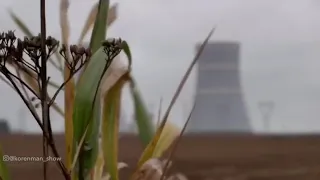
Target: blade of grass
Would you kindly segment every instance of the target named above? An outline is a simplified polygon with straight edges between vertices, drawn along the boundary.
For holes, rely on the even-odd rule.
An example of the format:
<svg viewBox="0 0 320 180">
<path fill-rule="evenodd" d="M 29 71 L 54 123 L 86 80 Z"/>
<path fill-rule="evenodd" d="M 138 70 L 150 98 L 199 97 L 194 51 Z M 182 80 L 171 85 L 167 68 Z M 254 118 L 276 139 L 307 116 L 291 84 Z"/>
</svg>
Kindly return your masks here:
<svg viewBox="0 0 320 180">
<path fill-rule="evenodd" d="M 1 147 L 0 149 L 0 155 L 2 158 L 0 160 L 0 179 L 3 180 L 7 180 L 11 179 L 9 177 L 9 173 L 7 165 L 4 161 L 4 158 L 3 157 L 7 156 L 3 154 L 2 149 Z"/>
<path fill-rule="evenodd" d="M 82 44 L 84 39 L 86 35 L 92 27 L 96 19 L 99 4 L 97 2 L 92 8 L 88 16 L 81 33 L 80 37 L 78 41 L 78 44 Z M 117 18 L 117 16 L 118 4 L 114 4 L 109 10 L 108 12 L 107 21 L 107 27 L 110 27 L 112 24 Z"/>
<path fill-rule="evenodd" d="M 117 169 L 118 161 L 118 138 L 119 126 L 121 103 L 121 97 L 123 86 L 126 81 L 128 77 L 128 74 L 124 74 L 116 83 L 107 93 L 104 98 L 104 102 L 102 128 L 102 140 L 104 156 L 104 159 L 106 170 L 110 175 L 112 180 L 119 180 L 118 173 L 118 167 Z"/>
<path fill-rule="evenodd" d="M 169 114 L 179 95 L 193 68 L 200 56 L 204 48 L 208 42 L 214 31 L 214 27 L 209 33 L 208 35 L 202 44 L 193 60 L 189 66 L 178 87 L 170 103 L 159 127 L 157 130 L 155 135 L 152 140 L 145 149 L 142 154 L 139 160 L 137 168 L 140 168 L 146 161 L 152 157 L 155 148 L 158 142 L 168 118 Z"/>
<path fill-rule="evenodd" d="M 174 155 L 174 153 L 182 137 L 191 118 L 191 116 L 196 106 L 196 103 L 194 103 L 193 107 L 190 112 L 188 117 L 180 133 L 180 134 L 174 143 L 171 150 L 169 155 L 168 160 L 165 165 L 163 171 L 163 173 L 160 180 L 164 180 L 164 176 L 165 177 L 168 170 L 169 164 L 169 163 L 173 161 L 172 160 Z"/>
<path fill-rule="evenodd" d="M 162 100 L 164 99 L 160 98 L 159 106 L 158 117 L 156 125 L 157 129 L 159 127 L 161 119 L 162 107 Z"/>
<path fill-rule="evenodd" d="M 71 78 L 65 85 L 64 107 L 65 113 L 64 117 L 65 123 L 65 128 L 66 158 L 66 167 L 69 171 L 70 170 L 72 162 L 73 140 L 73 124 L 72 120 L 74 101 L 74 96 L 75 89 L 74 78 Z M 67 0 L 61 0 L 60 3 L 60 25 L 62 37 L 62 42 L 64 45 L 68 47 L 69 43 L 70 29 L 68 19 L 68 15 L 69 1 Z M 64 73 L 64 81 L 66 81 L 69 77 L 71 72 L 70 71 L 67 64 L 65 64 Z M 70 57 L 68 51 L 66 56 Z"/>
<path fill-rule="evenodd" d="M 107 24 L 109 5 L 109 0 L 99 0 L 98 8 L 98 12 L 96 17 L 92 33 L 90 42 L 90 46 L 92 53 L 94 53 L 98 50 L 101 45 L 101 43 L 106 37 Z"/>
<path fill-rule="evenodd" d="M 154 150 L 154 152 L 152 156 L 154 158 L 160 158 L 163 154 L 170 146 L 174 141 L 179 134 L 181 130 L 181 129 L 171 122 L 168 121 L 165 126 L 163 130 L 159 140 Z"/>
<path fill-rule="evenodd" d="M 30 37 L 34 35 L 33 34 L 25 24 L 20 19 L 12 10 L 8 10 L 11 17 L 16 24 L 26 36 Z"/>
</svg>

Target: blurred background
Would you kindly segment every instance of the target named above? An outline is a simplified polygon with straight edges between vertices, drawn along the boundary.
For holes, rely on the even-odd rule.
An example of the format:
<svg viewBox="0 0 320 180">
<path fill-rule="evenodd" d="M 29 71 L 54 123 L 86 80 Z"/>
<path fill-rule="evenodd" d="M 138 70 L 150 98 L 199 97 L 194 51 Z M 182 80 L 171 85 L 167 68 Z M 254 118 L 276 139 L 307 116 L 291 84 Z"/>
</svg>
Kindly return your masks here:
<svg viewBox="0 0 320 180">
<path fill-rule="evenodd" d="M 197 67 L 193 72 L 170 116 L 170 120 L 181 127 L 186 119 L 194 101 L 198 102 L 187 132 L 235 132 L 258 133 L 318 133 L 320 129 L 320 78 L 320 20 L 319 2 L 315 0 L 209 0 L 119 0 L 110 2 L 119 4 L 117 21 L 109 28 L 108 37 L 120 37 L 128 41 L 133 55 L 133 72 L 143 96 L 150 110 L 150 114 L 156 114 L 162 98 L 162 110 L 167 107 L 179 82 L 196 52 L 197 45 L 203 40 L 211 28 L 215 26 L 216 30 Z M 0 82 L 0 118 L 13 132 L 36 133 L 42 132 L 16 93 L 4 83 Z M 1 0 L 0 27 L 3 31 L 14 29 L 17 35 L 23 38 L 23 34 L 9 17 L 8 10 L 14 11 L 31 29 L 35 34 L 40 31 L 39 7 L 38 0 Z M 85 19 L 96 0 L 71 0 L 69 15 L 71 26 L 71 42 L 76 44 Z M 59 14 L 58 16 L 59 0 L 47 0 L 47 30 L 49 35 L 60 37 Z M 131 131 L 133 112 L 132 104 L 128 92 L 125 92 L 121 131 Z M 52 121 L 53 129 L 58 132 L 64 132 L 64 123 L 60 115 L 52 114 Z M 62 82 L 60 74 L 54 74 L 52 69 L 50 76 L 57 82 Z M 58 98 L 58 103 L 64 103 L 61 94 Z M 145 74 L 152 74 L 152 79 Z"/>
</svg>

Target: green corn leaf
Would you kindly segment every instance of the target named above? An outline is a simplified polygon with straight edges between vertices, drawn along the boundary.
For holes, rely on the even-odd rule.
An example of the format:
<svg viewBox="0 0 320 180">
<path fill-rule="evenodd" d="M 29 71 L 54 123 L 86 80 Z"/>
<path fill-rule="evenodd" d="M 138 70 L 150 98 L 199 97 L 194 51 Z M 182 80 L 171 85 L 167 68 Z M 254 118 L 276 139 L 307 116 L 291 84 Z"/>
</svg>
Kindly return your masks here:
<svg viewBox="0 0 320 180">
<path fill-rule="evenodd" d="M 152 139 L 154 135 L 154 128 L 153 126 L 151 117 L 149 116 L 149 112 L 146 106 L 145 105 L 143 100 L 137 87 L 135 81 L 134 83 L 134 79 L 131 78 L 130 89 L 134 104 L 135 119 L 137 126 L 138 130 L 138 134 L 140 139 L 145 146 L 147 146 Z"/>
<path fill-rule="evenodd" d="M 0 179 L 3 180 L 9 180 L 9 173 L 7 165 L 4 161 L 3 158 L 1 158 L 0 161 L 0 177 L 1 177 Z M 5 157 L 4 156 L 4 155 L 1 148 L 0 149 L 0 157 Z"/>
<path fill-rule="evenodd" d="M 107 28 L 107 24 L 109 5 L 109 0 L 99 0 L 98 11 L 95 21 L 94 26 L 92 32 L 90 43 L 90 47 L 93 54 L 101 45 L 101 43 L 106 37 Z"/>
<path fill-rule="evenodd" d="M 78 175 L 88 177 L 89 173 L 93 170 L 99 150 L 99 142 L 98 144 L 100 117 L 100 90 L 98 91 L 102 78 L 106 71 L 106 55 L 101 47 L 101 42 L 105 40 L 106 35 L 109 4 L 109 0 L 99 0 L 98 9 L 91 37 L 90 48 L 94 55 L 86 66 L 80 78 L 76 88 L 76 92 L 73 116 L 75 146 L 83 150 L 79 152 L 79 160 L 83 168 L 78 171 L 83 173 Z M 83 135 L 85 135 L 83 145 L 80 143 Z M 76 156 L 73 160 L 73 163 L 77 161 Z M 93 103 L 96 105 L 92 108 Z M 88 148 L 80 148 L 83 146 Z"/>
<path fill-rule="evenodd" d="M 121 105 L 121 95 L 124 83 L 125 83 L 128 76 L 127 72 L 116 82 L 114 86 L 110 88 L 104 98 L 103 118 L 102 125 L 102 140 L 104 156 L 104 159 L 106 170 L 109 173 L 112 180 L 119 180 L 118 171 L 118 141 L 119 121 Z"/>
<path fill-rule="evenodd" d="M 136 123 L 138 128 L 138 132 L 140 140 L 142 141 L 144 145 L 148 144 L 152 138 L 154 134 L 153 123 L 152 125 L 152 120 L 149 115 L 149 112 L 147 108 L 144 103 L 144 102 L 133 77 L 130 76 L 131 85 L 130 88 L 132 97 L 134 102 L 135 116 Z M 132 57 L 130 48 L 127 42 L 123 41 L 122 46 L 123 50 L 126 55 L 128 59 L 129 65 L 129 72 L 131 69 L 132 61 Z"/>
<path fill-rule="evenodd" d="M 89 62 L 87 67 L 83 73 L 77 84 L 74 104 L 73 115 L 73 124 L 74 130 L 73 134 L 74 140 L 74 146 L 72 147 L 77 147 L 77 150 L 74 150 L 74 157 L 73 162 L 79 161 L 83 162 L 81 171 L 85 173 L 85 176 L 88 176 L 94 165 L 96 160 L 99 148 L 98 144 L 100 117 L 100 93 L 99 86 L 102 78 L 106 70 L 106 60 L 107 56 L 103 50 L 102 46 L 96 53 L 94 53 Z M 81 139 L 84 135 L 84 140 L 82 145 Z M 79 152 L 78 157 L 80 159 L 77 159 L 77 152 Z M 72 170 L 73 168 L 75 163 L 73 163 Z M 85 148 L 80 148 L 83 146 Z"/>
<path fill-rule="evenodd" d="M 97 11 L 98 13 L 99 2 L 97 2 L 92 8 L 86 20 L 83 28 L 81 32 L 80 37 L 78 41 L 78 44 L 82 44 L 84 39 L 86 35 L 92 27 L 93 26 L 96 19 Z M 117 18 L 118 14 L 117 15 L 118 9 L 118 4 L 114 4 L 108 11 L 107 26 L 109 27 L 114 23 Z"/>
</svg>

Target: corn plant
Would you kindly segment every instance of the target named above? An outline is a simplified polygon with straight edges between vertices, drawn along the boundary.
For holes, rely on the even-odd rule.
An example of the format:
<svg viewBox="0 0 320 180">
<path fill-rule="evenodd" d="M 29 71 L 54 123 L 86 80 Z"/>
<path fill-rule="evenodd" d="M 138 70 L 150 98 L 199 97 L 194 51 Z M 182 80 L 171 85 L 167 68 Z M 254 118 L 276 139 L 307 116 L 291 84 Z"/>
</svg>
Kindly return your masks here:
<svg viewBox="0 0 320 180">
<path fill-rule="evenodd" d="M 119 38 L 113 38 L 105 40 L 107 27 L 115 21 L 117 4 L 109 9 L 109 0 L 99 0 L 90 13 L 77 45 L 69 45 L 68 0 L 61 0 L 60 7 L 61 42 L 55 38 L 46 35 L 45 0 L 40 0 L 41 18 L 41 30 L 39 35 L 34 36 L 24 23 L 11 10 L 10 14 L 15 22 L 26 35 L 23 39 L 17 38 L 13 31 L 3 32 L 0 36 L 0 65 L 1 79 L 17 92 L 37 122 L 43 133 L 43 157 L 47 158 L 50 147 L 55 157 L 60 157 L 55 146 L 51 124 L 50 114 L 51 108 L 64 116 L 65 122 L 66 152 L 66 162 L 57 161 L 57 165 L 66 179 L 83 180 L 119 179 L 119 170 L 127 165 L 118 161 L 118 146 L 120 103 L 122 90 L 125 84 L 129 82 L 134 104 L 139 137 L 146 147 L 135 167 L 136 171 L 131 176 L 133 180 L 148 179 L 184 179 L 184 175 L 178 174 L 167 177 L 167 170 L 170 166 L 177 142 L 185 128 L 177 130 L 167 120 L 171 110 L 181 91 L 192 69 L 213 31 L 210 32 L 188 69 L 180 83 L 174 96 L 158 127 L 154 129 L 147 110 L 134 79 L 131 74 L 131 67 L 132 61 L 130 49 L 127 42 Z M 47 71 L 48 62 L 64 75 L 64 81 L 60 84 L 52 82 L 48 76 Z M 57 95 L 64 90 L 65 104 L 64 112 L 55 102 Z M 86 48 L 82 47 L 83 39 L 93 25 L 90 46 Z M 4 180 L 10 179 L 5 164 L 0 161 L 0 177 Z M 122 50 L 127 55 L 128 66 L 119 66 L 119 54 Z M 161 160 L 163 153 L 172 146 L 167 160 Z M 56 87 L 56 91 L 52 95 L 48 93 L 48 86 Z M 43 162 L 45 180 L 47 179 L 47 162 Z M 75 81 L 74 76 L 74 74 L 80 73 L 79 81 Z M 41 114 L 35 110 L 41 106 Z M 108 172 L 105 176 L 104 171 Z"/>
</svg>

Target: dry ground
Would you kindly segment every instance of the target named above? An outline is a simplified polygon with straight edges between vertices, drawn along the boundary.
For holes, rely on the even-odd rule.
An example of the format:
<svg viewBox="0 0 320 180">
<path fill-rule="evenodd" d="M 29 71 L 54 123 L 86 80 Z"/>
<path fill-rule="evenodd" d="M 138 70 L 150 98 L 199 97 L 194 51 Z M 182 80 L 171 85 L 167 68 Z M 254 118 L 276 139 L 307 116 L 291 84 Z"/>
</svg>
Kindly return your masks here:
<svg viewBox="0 0 320 180">
<path fill-rule="evenodd" d="M 264 136 L 242 135 L 225 135 L 204 134 L 200 135 L 190 135 L 183 138 L 176 153 L 174 166 L 174 170 L 182 172 L 188 175 L 191 180 L 316 180 L 320 179 L 320 135 L 308 136 Z M 5 154 L 17 156 L 40 156 L 42 151 L 40 136 L 22 135 L 0 135 L 0 142 L 4 148 Z M 42 164 L 35 162 L 10 162 L 9 166 L 13 180 L 20 180 L 24 179 L 37 180 L 42 180 Z M 141 150 L 141 146 L 138 140 L 134 137 L 125 135 L 121 138 L 120 149 L 120 159 L 133 165 Z M 58 180 L 63 178 L 53 163 L 50 172 L 50 180 Z M 55 137 L 60 152 L 64 151 L 63 142 L 63 135 Z M 129 170 L 125 170 L 123 174 L 128 174 Z"/>
</svg>

